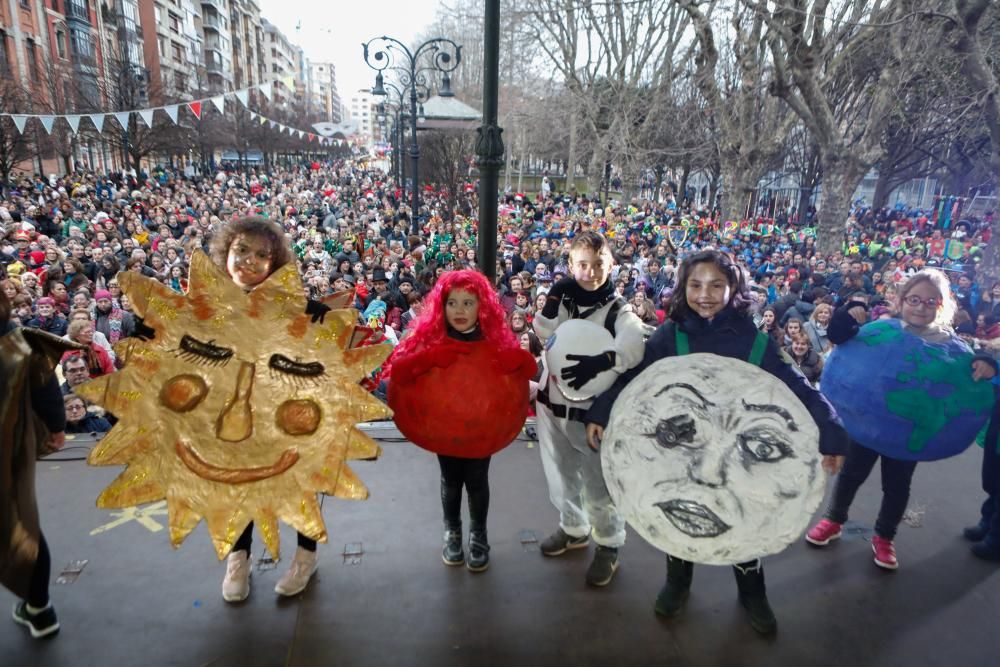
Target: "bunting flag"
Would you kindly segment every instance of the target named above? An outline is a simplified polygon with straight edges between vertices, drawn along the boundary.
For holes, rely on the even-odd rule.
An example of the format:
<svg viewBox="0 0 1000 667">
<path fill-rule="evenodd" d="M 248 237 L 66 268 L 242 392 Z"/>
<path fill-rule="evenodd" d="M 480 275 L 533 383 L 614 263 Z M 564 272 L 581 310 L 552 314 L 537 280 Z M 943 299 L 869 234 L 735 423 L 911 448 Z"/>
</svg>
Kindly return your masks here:
<svg viewBox="0 0 1000 667">
<path fill-rule="evenodd" d="M 98 133 L 103 133 L 106 116 L 105 114 L 91 114 L 89 117 L 91 121 Z"/>
<path fill-rule="evenodd" d="M 187 103 L 188 107 L 196 117 L 200 120 L 202 111 L 202 101 L 194 101 Z"/>
<path fill-rule="evenodd" d="M 14 123 L 19 133 L 23 135 L 28 115 L 12 115 L 10 116 Z"/>
<path fill-rule="evenodd" d="M 235 92 L 235 96 L 240 103 L 245 107 L 247 107 L 249 102 L 249 89 L 244 89 Z"/>
<path fill-rule="evenodd" d="M 174 124 L 177 124 L 178 122 L 179 105 L 174 104 L 162 108 L 167 114 Z"/>
<path fill-rule="evenodd" d="M 217 109 L 220 114 L 225 115 L 225 94 L 219 95 L 210 98 L 212 103 Z"/>
<path fill-rule="evenodd" d="M 290 75 L 282 78 L 281 80 L 284 86 L 290 91 L 294 91 L 295 87 L 294 85 L 295 81 L 295 75 Z"/>
<path fill-rule="evenodd" d="M 250 111 L 249 114 L 250 119 L 253 120 L 257 119 L 259 115 L 252 111 Z"/>
<path fill-rule="evenodd" d="M 300 140 L 302 137 L 303 139 L 305 134 L 304 131 L 300 130 L 296 130 L 298 133 Z"/>
<path fill-rule="evenodd" d="M 113 114 L 118 121 L 122 128 L 127 131 L 128 129 L 129 117 L 131 112 L 127 111 L 122 112 L 117 112 Z"/>
<path fill-rule="evenodd" d="M 153 125 L 153 121 L 154 113 L 155 109 L 145 109 L 138 112 L 143 121 L 148 128 L 152 129 Z"/>
<path fill-rule="evenodd" d="M 276 121 L 270 120 L 268 121 L 270 129 L 275 129 L 278 127 L 278 123 Z"/>
<path fill-rule="evenodd" d="M 82 115 L 66 115 L 65 118 L 73 134 L 77 134 Z"/>
<path fill-rule="evenodd" d="M 268 83 L 260 84 L 258 87 L 259 92 L 269 101 L 273 100 L 272 99 L 272 90 L 273 82 L 266 82 Z"/>
<path fill-rule="evenodd" d="M 316 136 L 315 134 L 309 133 L 307 135 L 310 142 L 314 140 L 315 140 Z"/>
<path fill-rule="evenodd" d="M 54 124 L 56 117 L 51 115 L 46 115 L 44 116 L 40 116 L 38 117 L 41 123 L 47 134 L 51 134 Z"/>
<path fill-rule="evenodd" d="M 258 120 L 261 125 L 265 125 L 268 121 L 268 119 L 262 116 L 258 116 Z"/>
</svg>

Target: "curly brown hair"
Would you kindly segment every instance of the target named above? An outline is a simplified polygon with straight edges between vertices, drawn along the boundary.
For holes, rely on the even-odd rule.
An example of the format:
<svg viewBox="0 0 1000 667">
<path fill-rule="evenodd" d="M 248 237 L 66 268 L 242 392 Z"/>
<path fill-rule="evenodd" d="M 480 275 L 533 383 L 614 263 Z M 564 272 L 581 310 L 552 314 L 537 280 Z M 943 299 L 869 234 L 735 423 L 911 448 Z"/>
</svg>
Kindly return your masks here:
<svg viewBox="0 0 1000 667">
<path fill-rule="evenodd" d="M 266 239 L 271 246 L 272 273 L 294 260 L 294 255 L 282 229 L 278 224 L 266 218 L 259 216 L 248 216 L 232 220 L 217 231 L 210 242 L 209 254 L 213 262 L 225 271 L 230 246 L 239 235 L 244 235 Z"/>
</svg>

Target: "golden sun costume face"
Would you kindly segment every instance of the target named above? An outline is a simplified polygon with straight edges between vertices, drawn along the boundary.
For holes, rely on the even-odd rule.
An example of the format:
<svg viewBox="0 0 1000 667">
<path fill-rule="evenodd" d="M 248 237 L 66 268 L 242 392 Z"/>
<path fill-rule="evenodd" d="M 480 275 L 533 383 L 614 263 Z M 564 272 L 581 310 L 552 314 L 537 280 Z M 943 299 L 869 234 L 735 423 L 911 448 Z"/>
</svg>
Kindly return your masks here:
<svg viewBox="0 0 1000 667">
<path fill-rule="evenodd" d="M 251 519 L 256 523 L 271 554 L 279 556 L 278 518 L 311 538 L 325 542 L 326 532 L 316 494 L 355 499 L 366 499 L 368 490 L 346 464 L 350 460 L 375 458 L 381 453 L 376 443 L 354 427 L 356 423 L 391 416 L 391 411 L 357 384 L 383 362 L 392 348 L 384 345 L 348 350 L 357 316 L 355 310 L 330 310 L 323 323 L 311 323 L 295 264 L 285 266 L 247 294 L 200 251 L 192 257 L 188 295 L 180 295 L 154 280 L 135 273 L 121 273 L 118 278 L 134 309 L 157 333 L 152 341 L 127 340 L 118 346 L 126 368 L 78 387 L 76 393 L 114 413 L 120 421 L 89 455 L 89 464 L 129 466 L 98 498 L 98 508 L 120 508 L 167 499 L 171 542 L 176 548 L 204 517 L 219 559 L 223 558 Z"/>
</svg>

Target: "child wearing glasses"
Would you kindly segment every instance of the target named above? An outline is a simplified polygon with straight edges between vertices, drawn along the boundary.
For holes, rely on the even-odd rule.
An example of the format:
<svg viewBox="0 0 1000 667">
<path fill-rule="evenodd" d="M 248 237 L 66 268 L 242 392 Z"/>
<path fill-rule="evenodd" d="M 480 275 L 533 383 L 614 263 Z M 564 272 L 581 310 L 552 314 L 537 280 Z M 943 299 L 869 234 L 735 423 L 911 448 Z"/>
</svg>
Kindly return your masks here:
<svg viewBox="0 0 1000 667">
<path fill-rule="evenodd" d="M 837 478 L 832 498 L 825 517 L 807 532 L 806 541 L 815 546 L 825 546 L 842 535 L 842 524 L 847 520 L 850 506 L 858 490 L 868 477 L 877 461 L 881 458 L 881 469 L 883 496 L 872 539 L 875 564 L 883 569 L 896 570 L 898 566 L 893 540 L 908 503 L 911 482 L 917 462 L 897 459 L 880 454 L 852 439 L 843 468 Z M 928 269 L 915 274 L 898 291 L 898 310 L 903 329 L 931 343 L 942 343 L 960 340 L 952 328 L 956 305 L 947 277 L 940 270 Z M 867 307 L 858 301 L 852 300 L 833 314 L 828 330 L 829 340 L 836 345 L 843 344 L 858 334 L 860 328 L 867 320 Z M 990 380 L 996 375 L 996 364 L 987 357 L 976 357 L 969 370 L 974 380 Z M 859 383 L 868 382 L 866 377 L 857 377 Z"/>
</svg>

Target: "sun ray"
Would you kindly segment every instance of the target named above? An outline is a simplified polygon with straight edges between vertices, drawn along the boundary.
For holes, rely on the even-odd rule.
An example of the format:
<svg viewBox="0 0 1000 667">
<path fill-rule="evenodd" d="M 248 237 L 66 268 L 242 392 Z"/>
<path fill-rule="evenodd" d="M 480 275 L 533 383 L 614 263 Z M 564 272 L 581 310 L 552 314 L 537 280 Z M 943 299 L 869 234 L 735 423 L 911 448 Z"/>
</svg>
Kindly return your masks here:
<svg viewBox="0 0 1000 667">
<path fill-rule="evenodd" d="M 366 486 L 346 464 L 342 466 L 340 475 L 337 482 L 337 486 L 333 495 L 339 498 L 358 500 L 364 500 L 368 498 L 369 492 Z"/>
<path fill-rule="evenodd" d="M 152 478 L 149 470 L 142 464 L 133 463 L 100 494 L 97 501 L 97 507 L 105 509 L 118 509 L 152 502 L 164 499 L 166 494 L 164 489 L 157 479 Z"/>
<path fill-rule="evenodd" d="M 206 513 L 204 518 L 208 526 L 213 545 L 220 560 L 226 557 L 232 550 L 234 544 L 251 520 L 251 513 L 244 506 L 228 506 L 221 508 L 217 508 Z"/>
<path fill-rule="evenodd" d="M 381 454 L 381 447 L 377 442 L 365 433 L 357 429 L 353 428 L 349 431 L 346 456 L 347 460 L 368 460 L 378 458 Z"/>
<path fill-rule="evenodd" d="M 358 374 L 367 375 L 377 368 L 382 364 L 392 351 L 392 345 L 381 344 L 347 350 L 344 355 L 347 364 L 353 374 Z"/>
<path fill-rule="evenodd" d="M 316 493 L 308 493 L 299 497 L 294 510 L 284 517 L 287 523 L 304 535 L 319 542 L 325 542 L 327 537 L 321 510 Z"/>
<path fill-rule="evenodd" d="M 136 427 L 119 423 L 92 449 L 87 459 L 89 464 L 98 466 L 126 464 L 135 457 L 136 453 L 148 444 L 147 439 L 140 434 L 144 427 Z"/>
<path fill-rule="evenodd" d="M 171 544 L 174 548 L 178 548 L 181 544 L 200 522 L 202 517 L 191 505 L 176 496 L 177 494 L 172 493 L 167 495 L 170 538 Z"/>
<path fill-rule="evenodd" d="M 354 418 L 356 422 L 365 422 L 392 417 L 392 413 L 390 408 L 373 396 L 361 386 L 355 384 L 346 388 L 347 400 L 335 407 L 343 412 L 345 416 Z"/>
<path fill-rule="evenodd" d="M 274 511 L 266 509 L 257 512 L 254 517 L 255 524 L 260 532 L 265 545 L 274 560 L 280 559 L 280 536 L 278 523 L 278 519 Z"/>
</svg>

